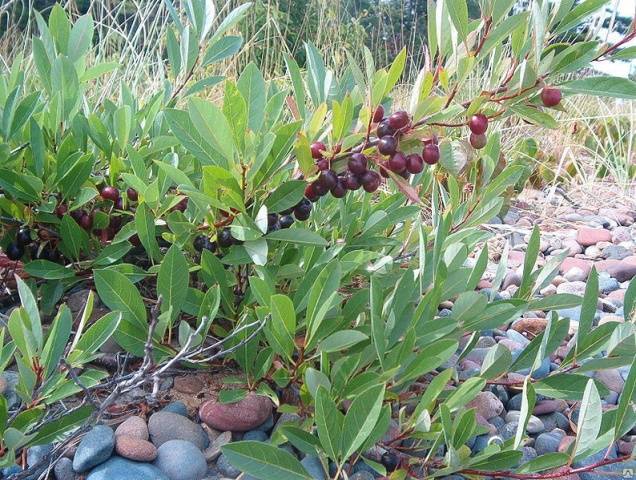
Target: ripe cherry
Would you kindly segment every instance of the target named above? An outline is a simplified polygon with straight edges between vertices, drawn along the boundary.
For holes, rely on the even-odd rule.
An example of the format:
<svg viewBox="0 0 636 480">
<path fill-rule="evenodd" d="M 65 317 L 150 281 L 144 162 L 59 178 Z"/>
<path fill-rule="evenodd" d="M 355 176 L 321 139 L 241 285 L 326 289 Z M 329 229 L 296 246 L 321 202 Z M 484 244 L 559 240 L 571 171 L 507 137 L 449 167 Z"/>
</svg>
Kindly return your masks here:
<svg viewBox="0 0 636 480">
<path fill-rule="evenodd" d="M 61 203 L 56 207 L 55 211 L 56 215 L 61 218 L 64 215 L 68 212 L 68 207 L 66 204 L 62 203 Z"/>
<path fill-rule="evenodd" d="M 406 161 L 406 170 L 411 174 L 417 174 L 423 171 L 424 163 L 423 158 L 419 155 L 414 153 L 407 156 Z"/>
<path fill-rule="evenodd" d="M 338 179 L 336 173 L 332 170 L 326 170 L 321 172 L 317 181 L 321 185 L 327 190 L 331 190 L 337 183 Z"/>
<path fill-rule="evenodd" d="M 16 237 L 16 242 L 21 245 L 27 245 L 31 243 L 32 242 L 30 230 L 28 228 L 24 228 L 19 231 Z"/>
<path fill-rule="evenodd" d="M 393 155 L 396 151 L 398 142 L 394 137 L 390 136 L 385 136 L 379 139 L 377 147 L 379 152 L 384 155 Z"/>
<path fill-rule="evenodd" d="M 325 195 L 329 190 L 318 180 L 317 180 L 311 184 L 313 189 L 313 190 L 318 197 L 321 197 Z M 290 213 L 291 212 L 281 212 L 285 214 Z"/>
<path fill-rule="evenodd" d="M 471 145 L 476 149 L 481 149 L 485 147 L 487 143 L 487 138 L 485 134 L 476 134 L 472 133 L 469 140 Z"/>
<path fill-rule="evenodd" d="M 561 102 L 562 96 L 561 92 L 558 88 L 552 87 L 544 87 L 541 92 L 541 97 L 543 104 L 547 107 L 553 107 L 557 105 Z"/>
<path fill-rule="evenodd" d="M 5 254 L 11 260 L 16 261 L 20 259 L 24 254 L 24 247 L 16 242 L 17 243 L 10 243 L 7 247 Z"/>
<path fill-rule="evenodd" d="M 283 229 L 289 228 L 294 222 L 294 218 L 290 215 L 283 215 L 285 216 L 281 216 L 279 220 L 280 228 Z"/>
<path fill-rule="evenodd" d="M 187 209 L 188 203 L 188 199 L 187 197 L 182 199 L 173 207 L 173 210 L 175 210 L 183 212 Z"/>
<path fill-rule="evenodd" d="M 390 167 L 389 166 L 388 161 L 384 161 L 380 163 L 379 168 L 380 175 L 385 178 L 389 178 Z"/>
<path fill-rule="evenodd" d="M 343 198 L 346 194 L 347 189 L 344 183 L 344 179 L 339 179 L 339 180 L 336 186 L 331 189 L 331 194 L 336 198 Z"/>
<path fill-rule="evenodd" d="M 354 153 L 348 161 L 348 170 L 352 173 L 358 175 L 363 174 L 367 169 L 367 160 L 366 156 L 360 153 Z"/>
<path fill-rule="evenodd" d="M 230 246 L 234 243 L 234 239 L 229 228 L 226 228 L 217 233 L 217 241 L 218 245 L 225 248 Z"/>
<path fill-rule="evenodd" d="M 138 200 L 138 192 L 134 189 L 129 187 L 127 190 L 127 196 L 129 200 L 133 202 Z"/>
<path fill-rule="evenodd" d="M 319 159 L 323 158 L 323 156 L 322 152 L 326 150 L 326 147 L 324 143 L 319 141 L 315 141 L 317 142 L 312 143 L 310 147 L 311 151 L 311 154 L 314 159 Z"/>
<path fill-rule="evenodd" d="M 78 223 L 80 227 L 87 231 L 91 230 L 93 224 L 93 220 L 92 215 L 91 215 L 87 213 L 83 213 L 79 219 Z"/>
<path fill-rule="evenodd" d="M 432 165 L 436 164 L 440 158 L 440 153 L 438 145 L 431 143 L 424 147 L 422 156 L 425 163 Z"/>
<path fill-rule="evenodd" d="M 198 252 L 201 252 L 205 246 L 207 239 L 207 237 L 203 235 L 199 235 L 194 239 L 193 244 L 194 249 Z"/>
<path fill-rule="evenodd" d="M 389 169 L 394 172 L 399 173 L 403 172 L 407 166 L 407 161 L 405 156 L 401 152 L 397 152 L 391 156 L 388 162 Z"/>
<path fill-rule="evenodd" d="M 391 136 L 395 134 L 395 130 L 389 125 L 387 120 L 385 120 L 380 123 L 377 128 L 377 137 L 380 138 L 387 136 Z"/>
<path fill-rule="evenodd" d="M 488 125 L 488 118 L 483 114 L 479 113 L 473 115 L 470 119 L 469 124 L 469 128 L 474 135 L 479 135 L 483 134 L 487 131 Z"/>
<path fill-rule="evenodd" d="M 366 192 L 371 193 L 376 191 L 379 187 L 381 183 L 381 179 L 379 174 L 374 171 L 367 171 L 362 175 L 360 179 L 363 187 Z"/>
<path fill-rule="evenodd" d="M 294 209 L 294 217 L 300 221 L 304 221 L 308 219 L 311 213 L 312 207 L 311 202 L 307 201 L 301 201 Z"/>
<path fill-rule="evenodd" d="M 101 191 L 101 195 L 104 200 L 110 200 L 116 203 L 118 199 L 119 201 L 120 195 L 119 191 L 116 187 L 110 186 L 105 186 Z"/>
<path fill-rule="evenodd" d="M 381 461 L 382 465 L 386 468 L 387 472 L 391 472 L 395 471 L 398 467 L 400 462 L 398 456 L 391 452 L 386 452 L 381 456 Z"/>
<path fill-rule="evenodd" d="M 81 218 L 86 212 L 83 210 L 73 210 L 70 214 L 71 216 L 78 224 Z"/>
<path fill-rule="evenodd" d="M 358 190 L 361 186 L 361 184 L 358 176 L 355 175 L 350 172 L 348 172 L 344 177 L 343 182 L 345 186 L 348 190 L 353 190 L 351 191 Z"/>
<path fill-rule="evenodd" d="M 384 117 L 384 109 L 382 105 L 378 105 L 374 112 L 373 117 L 373 119 L 372 119 L 374 123 L 378 123 L 381 122 Z"/>
<path fill-rule="evenodd" d="M 322 158 L 324 159 L 321 159 L 316 162 L 316 166 L 319 171 L 323 171 L 328 170 L 330 166 L 330 162 L 326 159 Z"/>
<path fill-rule="evenodd" d="M 390 127 L 395 130 L 399 130 L 405 127 L 409 124 L 410 120 L 408 113 L 404 111 L 397 111 L 388 117 L 387 121 Z"/>
<path fill-rule="evenodd" d="M 312 202 L 314 202 L 318 200 L 320 196 L 318 194 L 315 190 L 315 184 L 311 183 L 313 184 L 309 184 L 305 187 L 304 196 Z"/>
</svg>

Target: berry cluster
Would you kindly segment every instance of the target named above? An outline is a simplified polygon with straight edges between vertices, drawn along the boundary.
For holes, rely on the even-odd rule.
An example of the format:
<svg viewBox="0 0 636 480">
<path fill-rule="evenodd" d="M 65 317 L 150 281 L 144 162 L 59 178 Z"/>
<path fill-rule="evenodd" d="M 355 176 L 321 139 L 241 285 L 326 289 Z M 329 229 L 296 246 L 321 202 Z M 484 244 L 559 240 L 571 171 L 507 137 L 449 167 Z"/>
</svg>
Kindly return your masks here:
<svg viewBox="0 0 636 480">
<path fill-rule="evenodd" d="M 398 111 L 385 118 L 383 106 L 378 106 L 373 115 L 373 122 L 377 124 L 376 133 L 377 137 L 376 144 L 377 151 L 382 158 L 378 163 L 379 172 L 371 169 L 369 160 L 365 154 L 359 152 L 355 152 L 348 156 L 346 169 L 339 173 L 331 168 L 331 161 L 323 156 L 327 148 L 324 143 L 318 141 L 311 144 L 311 154 L 320 173 L 317 179 L 306 187 L 305 197 L 313 202 L 330 192 L 335 198 L 343 198 L 348 191 L 353 191 L 362 188 L 369 193 L 375 192 L 382 183 L 381 176 L 388 177 L 390 171 L 400 175 L 404 178 L 408 178 L 410 174 L 417 174 L 422 172 L 425 164 L 433 165 L 439 161 L 440 153 L 435 139 L 424 141 L 424 148 L 421 155 L 417 153 L 406 154 L 398 150 L 400 136 L 411 128 L 411 120 L 409 114 L 404 111 Z M 334 154 L 339 152 L 339 148 L 335 148 Z"/>
<path fill-rule="evenodd" d="M 7 245 L 6 252 L 5 251 L 7 258 L 16 261 L 22 258 L 25 252 L 25 248 L 32 243 L 31 234 L 30 230 L 28 228 L 24 228 L 19 230 L 16 236 L 15 241 Z"/>
</svg>

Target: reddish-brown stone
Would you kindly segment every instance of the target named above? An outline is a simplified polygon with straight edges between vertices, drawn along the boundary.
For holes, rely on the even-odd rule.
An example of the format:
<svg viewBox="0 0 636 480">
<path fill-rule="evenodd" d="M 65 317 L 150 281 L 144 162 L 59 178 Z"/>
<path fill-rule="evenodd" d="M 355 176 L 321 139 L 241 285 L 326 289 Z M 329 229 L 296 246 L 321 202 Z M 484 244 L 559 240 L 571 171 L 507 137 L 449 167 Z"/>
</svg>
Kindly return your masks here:
<svg viewBox="0 0 636 480">
<path fill-rule="evenodd" d="M 116 439 L 115 449 L 118 455 L 135 461 L 148 462 L 153 461 L 157 455 L 157 449 L 151 442 L 125 435 L 118 435 Z"/>
<path fill-rule="evenodd" d="M 607 230 L 599 228 L 582 227 L 578 230 L 576 239 L 579 244 L 585 247 L 597 244 L 597 243 L 605 241 L 606 242 L 611 242 L 611 232 Z"/>
<path fill-rule="evenodd" d="M 209 400 L 202 404 L 199 410 L 199 415 L 202 421 L 212 428 L 223 431 L 248 431 L 262 424 L 269 416 L 272 412 L 272 403 L 269 398 L 251 393 L 250 392 L 247 396 L 238 402 L 225 404 L 221 403 L 216 399 Z"/>
</svg>

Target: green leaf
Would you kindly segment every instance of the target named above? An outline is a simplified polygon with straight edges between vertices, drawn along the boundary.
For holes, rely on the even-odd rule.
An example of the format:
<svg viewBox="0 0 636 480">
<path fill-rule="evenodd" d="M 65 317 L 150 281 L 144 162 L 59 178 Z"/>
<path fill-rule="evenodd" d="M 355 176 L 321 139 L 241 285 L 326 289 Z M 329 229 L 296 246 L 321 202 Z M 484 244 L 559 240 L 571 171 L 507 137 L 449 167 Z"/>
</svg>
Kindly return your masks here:
<svg viewBox="0 0 636 480">
<path fill-rule="evenodd" d="M 84 14 L 75 21 L 70 34 L 68 48 L 68 55 L 72 62 L 76 62 L 90 50 L 94 33 L 94 29 L 93 20 L 90 14 Z"/>
<path fill-rule="evenodd" d="M 597 389 L 593 379 L 589 379 L 586 386 L 581 402 L 577 425 L 577 432 L 574 451 L 574 456 L 586 450 L 596 439 L 600 431 L 602 419 L 602 411 L 601 400 Z"/>
<path fill-rule="evenodd" d="M 524 383 L 522 401 L 520 415 L 517 429 L 514 441 L 514 449 L 518 449 L 522 442 L 525 435 L 525 431 L 536 402 L 536 394 L 529 377 L 525 377 Z"/>
<path fill-rule="evenodd" d="M 68 256 L 76 260 L 80 259 L 80 253 L 88 248 L 88 235 L 85 230 L 80 227 L 70 215 L 64 215 L 60 225 L 60 235 L 62 239 L 62 248 L 64 253 Z"/>
<path fill-rule="evenodd" d="M 76 428 L 84 424 L 93 412 L 93 406 L 86 405 L 74 411 L 55 420 L 46 423 L 38 430 L 36 435 L 30 442 L 31 445 L 43 445 L 62 440 L 65 436 Z"/>
<path fill-rule="evenodd" d="M 265 203 L 269 212 L 277 213 L 293 207 L 301 201 L 304 195 L 304 191 L 306 186 L 306 182 L 301 180 L 291 180 L 280 185 L 267 199 Z"/>
<path fill-rule="evenodd" d="M 630 417 L 630 409 L 633 413 L 634 406 L 633 404 L 636 393 L 636 355 L 632 361 L 630 369 L 621 394 L 616 412 L 616 418 L 614 434 L 614 439 L 617 440 L 629 431 L 633 427 L 632 423 L 627 421 Z"/>
<path fill-rule="evenodd" d="M 275 349 L 279 353 L 285 355 L 291 362 L 295 346 L 294 340 L 296 331 L 296 317 L 293 302 L 289 297 L 280 294 L 270 296 L 271 318 L 265 328 L 265 333 L 269 342 Z"/>
<path fill-rule="evenodd" d="M 328 242 L 322 237 L 316 233 L 302 228 L 294 227 L 295 228 L 283 229 L 270 233 L 264 237 L 268 240 L 271 240 L 304 245 L 324 247 L 328 245 Z"/>
<path fill-rule="evenodd" d="M 258 67 L 254 63 L 250 63 L 245 67 L 240 76 L 237 85 L 240 92 L 247 102 L 248 120 L 248 128 L 257 133 L 263 124 L 266 101 L 266 83 Z"/>
<path fill-rule="evenodd" d="M 58 312 L 54 320 L 46 343 L 42 352 L 42 365 L 45 369 L 45 377 L 47 378 L 55 371 L 59 368 L 59 361 L 65 350 L 71 333 L 72 323 L 72 318 L 71 313 L 67 306 L 63 305 Z"/>
<path fill-rule="evenodd" d="M 560 373 L 551 375 L 535 383 L 534 388 L 537 394 L 543 395 L 552 398 L 581 401 L 589 378 L 588 376 L 577 374 Z M 602 386 L 598 385 L 602 394 L 606 394 L 607 390 Z"/>
<path fill-rule="evenodd" d="M 18 275 L 15 275 L 16 284 L 18 289 L 21 305 L 26 312 L 30 322 L 30 328 L 37 346 L 38 350 L 42 348 L 43 338 L 41 319 L 37 302 L 32 290 L 29 287 Z"/>
<path fill-rule="evenodd" d="M 43 278 L 49 280 L 65 279 L 74 277 L 74 271 L 70 268 L 64 266 L 47 260 L 35 260 L 25 264 L 24 268 L 26 272 L 35 277 Z"/>
<path fill-rule="evenodd" d="M 201 138 L 205 138 L 207 143 L 210 143 L 223 157 L 223 159 L 215 159 L 214 163 L 226 169 L 230 166 L 234 164 L 235 144 L 233 140 L 232 131 L 228 121 L 222 111 L 217 106 L 210 102 L 199 98 L 191 97 L 188 103 L 188 110 L 191 121 Z"/>
<path fill-rule="evenodd" d="M 561 90 L 566 94 L 583 94 L 592 96 L 609 97 L 628 99 L 636 99 L 636 82 L 627 78 L 607 76 L 602 76 L 598 77 L 589 77 L 566 82 L 560 85 Z"/>
<path fill-rule="evenodd" d="M 578 328 L 576 334 L 575 353 L 578 353 L 583 338 L 588 337 L 592 329 L 594 319 L 596 312 L 598 298 L 599 286 L 598 274 L 595 267 L 593 267 L 590 272 L 587 282 L 582 304 L 580 318 Z"/>
<path fill-rule="evenodd" d="M 330 458 L 335 460 L 339 458 L 340 439 L 342 436 L 342 432 L 344 420 L 344 416 L 337 408 L 335 404 L 331 399 L 327 390 L 320 386 L 317 391 L 315 402 L 315 420 L 321 444 L 325 452 Z"/>
<path fill-rule="evenodd" d="M 538 109 L 538 108 L 525 105 L 516 105 L 509 108 L 522 118 L 532 124 L 552 129 L 556 129 L 558 125 L 557 121 L 549 114 Z"/>
<path fill-rule="evenodd" d="M 147 330 L 146 310 L 141 295 L 133 283 L 123 274 L 113 270 L 108 269 L 94 270 L 95 285 L 99 296 L 101 300 L 109 309 L 122 311 L 124 319 L 131 321 L 142 329 Z"/>
<path fill-rule="evenodd" d="M 554 32 L 555 36 L 577 26 L 582 22 L 582 20 L 607 4 L 610 0 L 585 0 L 570 11 L 563 18 Z"/>
<path fill-rule="evenodd" d="M 369 292 L 371 297 L 369 299 L 370 309 L 372 341 L 377 356 L 380 362 L 380 365 L 384 368 L 386 345 L 385 323 L 382 317 L 382 313 L 383 297 L 380 282 L 375 276 L 372 276 Z"/>
<path fill-rule="evenodd" d="M 162 312 L 166 312 L 171 307 L 171 322 L 177 317 L 185 302 L 187 295 L 187 287 L 189 284 L 189 279 L 188 264 L 180 248 L 174 243 L 169 249 L 161 263 L 157 277 L 157 293 L 162 296 Z"/>
<path fill-rule="evenodd" d="M 203 67 L 220 61 L 237 53 L 241 48 L 243 41 L 242 37 L 229 35 L 219 39 L 219 40 L 209 46 L 205 53 L 202 63 Z"/>
<path fill-rule="evenodd" d="M 244 389 L 228 389 L 226 390 L 221 390 L 218 396 L 219 402 L 223 404 L 228 404 L 235 403 L 240 401 L 246 397 L 248 392 Z"/>
<path fill-rule="evenodd" d="M 446 0 L 446 4 L 452 22 L 459 35 L 461 41 L 467 40 L 468 32 L 468 3 L 464 0 Z"/>
<path fill-rule="evenodd" d="M 105 342 L 111 337 L 118 327 L 122 317 L 121 312 L 109 312 L 88 328 L 81 336 L 69 356 L 71 363 L 78 366 L 91 360 Z"/>
<path fill-rule="evenodd" d="M 241 441 L 228 444 L 222 447 L 223 454 L 236 468 L 258 479 L 267 480 L 275 479 L 280 480 L 311 480 L 312 478 L 306 471 L 300 462 L 291 454 L 273 445 L 262 442 L 252 441 Z"/>
<path fill-rule="evenodd" d="M 323 340 L 319 345 L 318 350 L 325 353 L 338 352 L 349 348 L 361 342 L 369 340 L 369 337 L 365 334 L 356 330 L 339 330 Z"/>
<path fill-rule="evenodd" d="M 135 226 L 137 230 L 137 234 L 146 251 L 152 260 L 155 261 L 160 258 L 160 252 L 156 237 L 155 224 L 155 220 L 151 210 L 144 202 L 137 207 L 135 214 Z"/>
<path fill-rule="evenodd" d="M 533 459 L 524 464 L 517 469 L 516 470 L 517 473 L 530 473 L 539 472 L 556 468 L 566 464 L 570 457 L 565 453 L 553 452 L 549 452 Z"/>
<path fill-rule="evenodd" d="M 276 429 L 285 436 L 294 447 L 307 455 L 311 455 L 315 456 L 320 449 L 320 444 L 318 438 L 310 433 L 296 426 L 286 423 Z"/>
<path fill-rule="evenodd" d="M 351 405 L 345 417 L 342 430 L 340 448 L 341 458 L 347 458 L 353 454 L 364 442 L 373 429 L 380 415 L 385 389 L 385 385 L 379 385 L 370 388 L 361 394 L 356 396 Z"/>
</svg>

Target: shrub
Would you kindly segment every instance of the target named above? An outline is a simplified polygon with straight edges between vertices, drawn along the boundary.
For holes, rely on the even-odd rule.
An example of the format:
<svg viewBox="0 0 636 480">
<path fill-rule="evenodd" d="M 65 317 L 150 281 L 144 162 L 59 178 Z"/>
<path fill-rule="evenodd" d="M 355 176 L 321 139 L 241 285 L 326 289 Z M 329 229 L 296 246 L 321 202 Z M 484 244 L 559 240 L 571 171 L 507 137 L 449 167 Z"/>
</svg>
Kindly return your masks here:
<svg viewBox="0 0 636 480">
<path fill-rule="evenodd" d="M 113 63 L 91 65 L 92 19 L 83 15 L 72 25 L 61 7 L 53 8 L 47 25 L 36 13 L 40 34 L 33 39 L 32 74 L 24 75 L 20 61 L 0 78 L 0 103 L 3 107 L 0 179 L 4 252 L 30 275 L 29 285 L 17 280 L 23 303 L 9 318 L 10 341 L 2 350 L 3 367 L 14 359 L 20 372 L 21 407 L 11 413 L 3 438 L 7 464 L 20 448 L 42 442 L 42 420 L 53 418 L 47 399 L 32 396 L 51 379 L 53 400 L 106 380 L 89 369 L 74 379 L 71 373 L 93 359 L 100 342 L 81 340 L 94 331 L 110 331 L 124 351 L 144 359 L 139 382 L 155 381 L 171 364 L 209 364 L 221 355 L 234 359 L 243 387 L 229 387 L 221 393 L 222 402 L 238 401 L 250 390 L 270 397 L 283 411 L 303 413 L 307 421 L 281 427 L 274 443 L 290 442 L 297 450 L 317 457 L 336 479 L 383 437 L 395 416 L 399 431 L 395 438 L 409 441 L 413 450 L 401 453 L 387 440 L 388 457 L 371 465 L 381 471 L 400 469 L 404 476 L 485 475 L 533 478 L 534 472 L 562 467 L 602 450 L 634 427 L 633 392 L 636 372 L 632 369 L 617 409 L 602 413 L 599 387 L 584 374 L 599 367 L 633 365 L 633 323 L 593 326 L 597 287 L 589 282 L 579 329 L 571 351 L 557 371 L 539 375 L 548 356 L 567 336 L 569 322 L 554 311 L 581 304 L 580 297 L 565 294 L 536 298 L 558 270 L 561 257 L 535 269 L 540 240 L 536 229 L 528 245 L 520 288 L 512 299 L 499 299 L 474 291 L 488 264 L 487 233 L 479 227 L 501 211 L 505 194 L 530 173 L 524 162 L 505 163 L 499 134 L 491 134 L 491 123 L 516 118 L 547 127 L 557 126 L 550 109 L 561 107 L 561 97 L 578 93 L 634 98 L 636 83 L 606 76 L 564 80 L 597 58 L 612 57 L 619 45 L 603 46 L 596 42 L 552 43 L 552 39 L 601 6 L 597 2 L 546 4 L 513 15 L 507 2 L 485 2 L 480 20 L 470 20 L 463 1 L 429 3 L 428 67 L 421 71 L 403 111 L 393 93 L 408 59 L 403 50 L 388 69 L 377 69 L 368 53 L 364 67 L 352 60 L 345 72 L 332 72 L 315 47 L 306 44 L 306 71 L 287 56 L 288 81 L 266 80 L 254 63 L 247 66 L 236 80 L 214 76 L 214 63 L 239 50 L 243 39 L 230 33 L 250 6 L 244 3 L 217 24 L 204 0 L 188 2 L 183 15 L 176 12 L 166 42 L 168 72 L 164 90 L 137 97 L 125 83 L 117 100 L 87 95 L 94 79 L 116 67 Z M 581 402 L 577 439 L 572 449 L 519 465 L 526 424 L 538 393 Z M 490 384 L 519 386 L 524 399 L 516 437 L 473 454 L 465 443 L 484 431 L 468 403 Z M 460 379 L 450 359 L 468 355 L 482 331 L 508 324 L 528 310 L 551 310 L 547 328 L 515 357 L 503 346 L 492 347 L 478 376 Z M 67 310 L 61 306 L 45 343 L 34 298 L 41 297 L 43 311 L 51 313 L 65 292 L 79 284 L 94 286 L 102 302 L 113 311 L 65 349 L 71 330 Z M 301 463 L 272 444 L 236 442 L 223 450 L 234 464 L 257 478 L 309 478 Z M 489 84 L 473 98 L 464 88 L 470 75 L 489 71 Z M 65 431 L 78 425 L 87 415 L 80 417 L 59 417 Z M 440 316 L 438 306 L 453 298 L 451 315 Z M 37 421 L 22 423 L 19 417 L 37 411 Z M 626 302 L 626 319 L 633 304 L 633 286 Z M 74 353 L 82 341 L 92 345 L 85 353 Z M 212 90 L 221 98 L 216 102 L 205 97 Z"/>
</svg>

